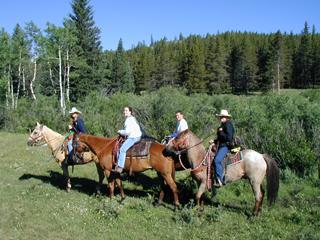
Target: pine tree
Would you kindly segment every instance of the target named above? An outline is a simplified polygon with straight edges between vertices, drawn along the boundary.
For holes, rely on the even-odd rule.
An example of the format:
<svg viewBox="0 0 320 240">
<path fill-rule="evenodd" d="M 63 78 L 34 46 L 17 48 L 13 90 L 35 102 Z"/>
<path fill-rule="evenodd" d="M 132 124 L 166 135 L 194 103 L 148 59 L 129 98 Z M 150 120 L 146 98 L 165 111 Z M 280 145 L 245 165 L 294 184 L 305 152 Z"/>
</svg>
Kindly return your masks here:
<svg viewBox="0 0 320 240">
<path fill-rule="evenodd" d="M 100 32 L 99 28 L 95 26 L 95 22 L 93 18 L 93 11 L 91 6 L 89 6 L 89 0 L 73 0 L 72 3 L 73 14 L 70 14 L 70 21 L 69 26 L 76 39 L 76 48 L 74 49 L 76 57 L 73 60 L 70 78 L 71 90 L 71 99 L 76 100 L 85 96 L 88 91 L 98 88 L 103 78 L 101 67 L 102 53 L 100 38 Z"/>
<path fill-rule="evenodd" d="M 184 68 L 186 72 L 185 73 L 186 80 L 185 81 L 185 87 L 188 89 L 189 93 L 207 92 L 206 87 L 205 75 L 204 56 L 203 47 L 201 46 L 201 42 L 199 38 L 200 37 L 192 36 L 187 40 L 187 49 L 188 49 L 186 57 L 184 64 L 185 64 Z"/>
<path fill-rule="evenodd" d="M 150 90 L 151 88 L 151 82 L 152 74 L 154 67 L 154 62 L 153 47 L 154 43 L 152 40 L 152 47 L 148 47 L 144 44 L 138 44 L 138 46 L 129 52 L 129 57 L 131 65 L 133 70 L 133 74 L 135 81 L 135 87 L 136 93 L 140 93 L 143 91 Z"/>
<path fill-rule="evenodd" d="M 112 70 L 111 74 L 112 88 L 112 92 L 134 92 L 134 80 L 132 70 L 128 61 L 127 61 L 123 47 L 122 39 L 120 39 L 118 45 L 117 49 L 114 56 L 112 63 Z"/>
<path fill-rule="evenodd" d="M 306 22 L 301 36 L 300 45 L 297 51 L 294 64 L 294 69 L 295 81 L 296 87 L 300 87 L 305 88 L 310 87 L 312 83 L 312 77 L 311 73 L 312 65 L 312 52 L 311 41 L 308 24 Z"/>
<path fill-rule="evenodd" d="M 9 98 L 8 91 L 7 91 L 9 86 L 8 85 L 10 81 L 11 77 L 10 76 L 10 64 L 11 60 L 10 47 L 10 37 L 8 33 L 3 30 L 5 29 L 1 29 L 0 32 L 0 103 L 6 101 L 6 106 L 9 107 Z"/>
<path fill-rule="evenodd" d="M 265 75 L 266 82 L 265 83 L 265 88 L 268 89 L 273 89 L 274 92 L 277 88 L 277 85 L 282 83 L 284 78 L 283 73 L 284 64 L 283 49 L 283 42 L 282 35 L 279 30 L 273 37 L 270 44 L 268 54 L 268 59 L 266 63 L 266 67 L 267 69 Z"/>
<path fill-rule="evenodd" d="M 312 50 L 311 48 L 312 54 L 312 62 L 311 71 L 312 85 L 313 87 L 317 87 L 320 86 L 320 38 L 319 34 L 316 34 L 315 26 L 313 24 L 311 39 L 311 44 Z"/>
<path fill-rule="evenodd" d="M 159 87 L 169 85 L 174 86 L 177 80 L 177 70 L 175 64 L 173 60 L 172 51 L 169 47 L 169 42 L 168 44 L 165 38 L 154 44 L 154 59 L 155 57 L 154 70 L 152 76 L 152 89 L 158 89 Z"/>
<path fill-rule="evenodd" d="M 227 53 L 225 48 L 221 42 L 219 35 L 214 38 L 209 38 L 208 48 L 205 60 L 206 76 L 206 81 L 208 84 L 208 89 L 210 93 L 218 93 L 227 92 L 230 87 L 229 80 L 229 75 L 227 71 L 227 63 L 226 65 L 227 57 Z"/>
</svg>

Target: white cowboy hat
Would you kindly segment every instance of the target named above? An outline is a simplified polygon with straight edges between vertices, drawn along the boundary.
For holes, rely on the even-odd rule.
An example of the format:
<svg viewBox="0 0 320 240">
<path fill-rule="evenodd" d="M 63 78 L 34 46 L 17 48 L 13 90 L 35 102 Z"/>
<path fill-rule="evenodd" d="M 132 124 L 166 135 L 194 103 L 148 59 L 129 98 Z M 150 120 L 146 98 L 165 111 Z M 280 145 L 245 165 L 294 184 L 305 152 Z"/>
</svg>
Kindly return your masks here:
<svg viewBox="0 0 320 240">
<path fill-rule="evenodd" d="M 77 113 L 81 114 L 81 110 L 80 112 L 76 107 L 72 107 L 72 108 L 69 112 L 69 114 Z"/>
<path fill-rule="evenodd" d="M 226 117 L 231 118 L 232 117 L 228 112 L 227 110 L 223 109 L 220 111 L 220 114 L 216 114 L 216 116 L 221 117 Z"/>
</svg>

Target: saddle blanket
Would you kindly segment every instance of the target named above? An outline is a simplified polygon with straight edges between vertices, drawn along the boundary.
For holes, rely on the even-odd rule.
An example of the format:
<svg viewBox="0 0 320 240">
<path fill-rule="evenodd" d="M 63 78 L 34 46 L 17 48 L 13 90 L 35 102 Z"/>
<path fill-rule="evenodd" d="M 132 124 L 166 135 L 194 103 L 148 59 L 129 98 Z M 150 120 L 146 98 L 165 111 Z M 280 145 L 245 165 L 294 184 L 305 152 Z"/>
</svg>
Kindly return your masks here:
<svg viewBox="0 0 320 240">
<path fill-rule="evenodd" d="M 150 147 L 152 143 L 151 141 L 141 140 L 132 146 L 127 152 L 126 157 L 143 157 L 148 156 L 150 151 Z"/>
<path fill-rule="evenodd" d="M 227 155 L 223 161 L 224 161 L 225 166 L 237 163 L 243 159 L 243 156 L 242 151 L 240 151 L 234 154 L 231 153 L 227 154 Z"/>
</svg>

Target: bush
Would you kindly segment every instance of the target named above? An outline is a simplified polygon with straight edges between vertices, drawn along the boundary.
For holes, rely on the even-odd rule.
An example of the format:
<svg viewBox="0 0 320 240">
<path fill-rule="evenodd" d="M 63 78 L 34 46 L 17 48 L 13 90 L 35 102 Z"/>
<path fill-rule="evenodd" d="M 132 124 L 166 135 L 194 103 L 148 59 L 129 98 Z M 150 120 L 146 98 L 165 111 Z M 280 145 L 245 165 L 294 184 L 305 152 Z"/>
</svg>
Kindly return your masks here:
<svg viewBox="0 0 320 240">
<path fill-rule="evenodd" d="M 91 134 L 109 137 L 116 135 L 118 129 L 122 128 L 123 120 L 122 108 L 127 105 L 133 107 L 136 117 L 148 134 L 159 140 L 173 131 L 176 125 L 175 112 L 179 110 L 183 111 L 188 122 L 190 130 L 203 139 L 206 145 L 209 138 L 214 138 L 219 124 L 215 116 L 222 108 L 228 109 L 232 115 L 237 135 L 243 139 L 248 147 L 262 153 L 268 153 L 278 161 L 282 169 L 289 169 L 300 176 L 310 176 L 314 174 L 320 155 L 320 118 L 319 91 L 306 91 L 302 94 L 289 95 L 290 93 L 282 95 L 267 94 L 262 96 L 244 96 L 195 94 L 188 96 L 185 90 L 171 87 L 164 87 L 154 92 L 146 92 L 139 96 L 129 93 L 117 93 L 111 96 L 104 96 L 96 92 L 89 93 L 83 101 L 73 105 L 82 111 L 87 129 Z M 19 99 L 17 110 L 9 110 L 3 105 L 1 109 L 0 127 L 6 131 L 26 132 L 29 128 L 33 128 L 38 121 L 59 132 L 65 132 L 69 118 L 60 113 L 58 97 L 49 97 L 39 96 L 36 103 L 28 99 Z"/>
</svg>

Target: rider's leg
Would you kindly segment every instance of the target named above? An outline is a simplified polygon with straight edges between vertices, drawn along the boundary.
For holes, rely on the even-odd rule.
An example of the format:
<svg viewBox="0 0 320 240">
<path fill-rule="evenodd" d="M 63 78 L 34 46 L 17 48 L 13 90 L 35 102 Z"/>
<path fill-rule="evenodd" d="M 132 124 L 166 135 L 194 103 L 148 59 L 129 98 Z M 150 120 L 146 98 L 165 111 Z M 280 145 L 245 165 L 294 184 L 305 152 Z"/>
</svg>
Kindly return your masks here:
<svg viewBox="0 0 320 240">
<path fill-rule="evenodd" d="M 219 182 L 222 183 L 224 182 L 224 173 L 223 169 L 222 162 L 224 158 L 227 154 L 229 151 L 228 147 L 227 146 L 223 146 L 219 148 L 214 160 L 215 168 L 215 170 L 216 176 L 215 176 L 217 181 L 221 181 Z"/>
<path fill-rule="evenodd" d="M 141 138 L 140 137 L 138 138 L 127 138 L 120 148 L 119 155 L 118 164 L 118 168 L 120 168 L 118 172 L 122 172 L 123 167 L 124 169 L 126 154 L 127 150 L 137 142 L 140 141 Z"/>
</svg>

